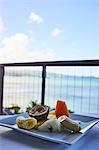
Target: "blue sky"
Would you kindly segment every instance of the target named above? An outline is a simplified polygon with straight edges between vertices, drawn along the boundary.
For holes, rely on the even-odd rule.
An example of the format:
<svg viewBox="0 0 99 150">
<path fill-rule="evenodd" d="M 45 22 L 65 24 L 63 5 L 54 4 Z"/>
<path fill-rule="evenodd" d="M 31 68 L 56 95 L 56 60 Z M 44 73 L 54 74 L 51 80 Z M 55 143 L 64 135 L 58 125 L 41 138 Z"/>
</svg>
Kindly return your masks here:
<svg viewBox="0 0 99 150">
<path fill-rule="evenodd" d="M 13 62 L 30 61 L 65 60 L 72 60 L 95 59 L 99 59 L 99 46 L 98 42 L 99 38 L 99 26 L 98 28 L 99 22 L 98 12 L 99 0 L 0 0 L 0 51 L 1 53 L 0 58 L 0 62 Z"/>
</svg>

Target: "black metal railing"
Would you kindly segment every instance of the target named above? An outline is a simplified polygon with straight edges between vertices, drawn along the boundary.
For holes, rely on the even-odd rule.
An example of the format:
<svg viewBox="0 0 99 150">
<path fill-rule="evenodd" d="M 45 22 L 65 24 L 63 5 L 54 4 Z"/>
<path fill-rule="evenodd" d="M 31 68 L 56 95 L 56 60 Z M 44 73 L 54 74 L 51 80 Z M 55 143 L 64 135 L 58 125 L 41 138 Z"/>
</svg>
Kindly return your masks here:
<svg viewBox="0 0 99 150">
<path fill-rule="evenodd" d="M 68 75 L 68 68 L 71 67 L 75 67 L 73 68 L 80 67 L 97 67 L 96 70 L 99 70 L 99 60 L 84 60 L 82 61 L 59 61 L 43 62 L 39 62 L 21 63 L 13 63 L 1 64 L 0 67 L 0 114 L 4 113 L 3 112 L 3 103 L 5 100 L 4 93 L 6 93 L 5 89 L 6 83 L 4 79 L 6 75 L 6 71 L 8 68 L 12 68 L 20 68 L 20 72 L 21 70 L 21 68 L 26 67 L 24 68 L 32 67 L 32 68 L 36 67 L 40 67 L 40 73 L 39 75 L 41 79 L 40 83 L 39 83 L 41 87 L 40 92 L 42 93 L 40 94 L 41 100 L 41 104 L 45 104 L 45 102 L 47 103 L 45 99 L 45 98 L 48 99 L 48 96 L 46 96 L 46 93 L 50 91 L 50 94 L 54 95 L 55 99 L 57 99 L 58 98 L 55 93 L 55 91 L 57 87 L 57 85 L 55 84 L 57 81 L 56 80 L 56 73 L 51 73 L 53 74 L 48 73 L 48 69 L 55 67 L 53 68 L 61 67 L 61 68 L 65 67 L 64 71 L 66 68 L 66 76 L 60 71 L 58 80 L 60 88 L 57 90 L 61 90 L 57 92 L 61 93 L 60 94 L 59 98 L 64 99 L 69 97 L 69 91 L 70 89 L 68 88 L 69 84 L 69 80 L 73 80 L 71 78 L 71 76 Z M 80 83 L 81 81 L 81 85 L 82 85 L 80 90 L 81 94 L 80 108 L 82 111 L 83 99 L 82 101 L 83 97 L 84 81 L 84 75 L 82 70 L 82 75 L 83 73 Z M 91 94 L 92 90 L 91 89 L 92 78 L 91 77 L 88 79 L 89 83 L 89 89 L 88 87 L 89 94 L 89 108 L 88 106 L 89 112 L 91 109 L 91 103 L 90 105 Z M 75 103 L 76 91 L 78 87 L 74 87 L 73 90 L 73 98 L 71 96 L 71 99 L 73 99 L 73 106 L 72 109 L 75 109 Z M 72 77 L 74 79 L 73 82 L 74 86 L 76 86 L 76 82 L 78 82 L 76 78 L 77 78 L 74 73 L 75 72 L 72 72 L 73 76 Z M 99 84 L 97 82 L 98 87 L 97 88 L 98 92 L 97 93 L 97 98 L 99 102 Z M 51 84 L 50 78 L 52 75 L 54 79 L 53 81 L 54 83 L 52 83 Z M 64 94 L 62 94 L 64 88 L 66 88 L 66 93 Z M 14 75 L 18 77 L 17 70 L 16 71 Z M 98 101 L 97 104 L 97 111 L 98 109 L 99 103 Z M 66 98 L 62 97 L 62 95 L 66 95 Z M 66 80 L 63 80 L 64 76 L 65 77 L 66 77 Z M 63 85 L 63 82 L 65 82 L 67 83 Z M 45 83 L 50 82 L 48 85 Z M 24 76 L 25 74 L 25 70 L 23 74 Z M 32 86 L 34 84 L 34 80 L 33 82 Z M 10 70 L 8 73 L 10 74 Z M 49 85 L 51 86 L 49 89 Z M 15 85 L 17 85 L 16 82 Z M 14 90 L 13 87 L 12 90 Z M 17 96 L 15 95 L 14 95 L 15 97 Z M 32 77 L 32 72 L 31 75 Z M 35 76 L 36 77 L 37 73 Z M 52 84 L 53 84 L 53 88 L 52 85 Z M 23 86 L 25 86 L 24 84 Z M 53 92 L 54 90 L 54 94 Z M 52 99 L 54 99 L 53 97 Z M 54 70 L 55 71 L 55 68 Z M 58 73 L 57 74 L 58 76 Z M 99 79 L 99 76 L 98 77 Z M 10 82 L 9 83 L 10 85 Z M 20 98 L 20 95 L 19 96 Z"/>
</svg>

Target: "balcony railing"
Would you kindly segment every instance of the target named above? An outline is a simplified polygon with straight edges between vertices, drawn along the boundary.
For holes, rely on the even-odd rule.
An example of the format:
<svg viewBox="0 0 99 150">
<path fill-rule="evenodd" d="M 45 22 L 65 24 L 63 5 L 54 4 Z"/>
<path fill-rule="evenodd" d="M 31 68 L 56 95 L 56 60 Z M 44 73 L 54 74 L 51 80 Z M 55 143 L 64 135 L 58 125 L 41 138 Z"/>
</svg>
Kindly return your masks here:
<svg viewBox="0 0 99 150">
<path fill-rule="evenodd" d="M 30 100 L 36 100 L 39 102 L 37 103 L 46 104 L 50 106 L 50 107 L 54 107 L 57 100 L 57 99 L 61 99 L 65 100 L 69 108 L 70 109 L 76 112 L 99 112 L 99 60 L 86 60 L 82 61 L 58 61 L 44 62 L 22 63 L 15 63 L 1 64 L 0 67 L 0 114 L 4 113 L 3 112 L 3 107 L 9 106 L 13 103 L 17 103 L 21 107 L 24 109 L 28 104 Z"/>
</svg>

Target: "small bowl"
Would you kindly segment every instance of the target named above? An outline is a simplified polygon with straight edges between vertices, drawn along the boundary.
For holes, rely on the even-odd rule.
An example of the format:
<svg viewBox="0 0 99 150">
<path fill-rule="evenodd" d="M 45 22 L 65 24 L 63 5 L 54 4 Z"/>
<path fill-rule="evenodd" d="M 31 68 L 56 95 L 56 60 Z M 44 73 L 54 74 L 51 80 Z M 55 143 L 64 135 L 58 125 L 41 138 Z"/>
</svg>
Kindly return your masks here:
<svg viewBox="0 0 99 150">
<path fill-rule="evenodd" d="M 36 121 L 45 120 L 46 120 L 48 116 L 49 110 L 49 106 L 45 105 L 37 105 L 33 107 L 29 112 L 29 116 L 34 117 L 36 119 L 38 120 Z"/>
</svg>

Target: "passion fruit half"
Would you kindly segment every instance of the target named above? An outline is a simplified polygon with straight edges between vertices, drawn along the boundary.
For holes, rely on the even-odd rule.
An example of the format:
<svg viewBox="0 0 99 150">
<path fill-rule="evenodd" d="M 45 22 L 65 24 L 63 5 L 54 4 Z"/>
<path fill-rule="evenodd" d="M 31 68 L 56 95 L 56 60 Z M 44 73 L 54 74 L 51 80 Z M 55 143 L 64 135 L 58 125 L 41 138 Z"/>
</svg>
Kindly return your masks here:
<svg viewBox="0 0 99 150">
<path fill-rule="evenodd" d="M 45 105 L 37 105 L 33 107 L 29 112 L 29 114 L 30 116 L 35 118 L 36 119 L 38 120 L 36 121 L 45 120 L 46 120 L 49 112 L 49 106 Z"/>
</svg>

